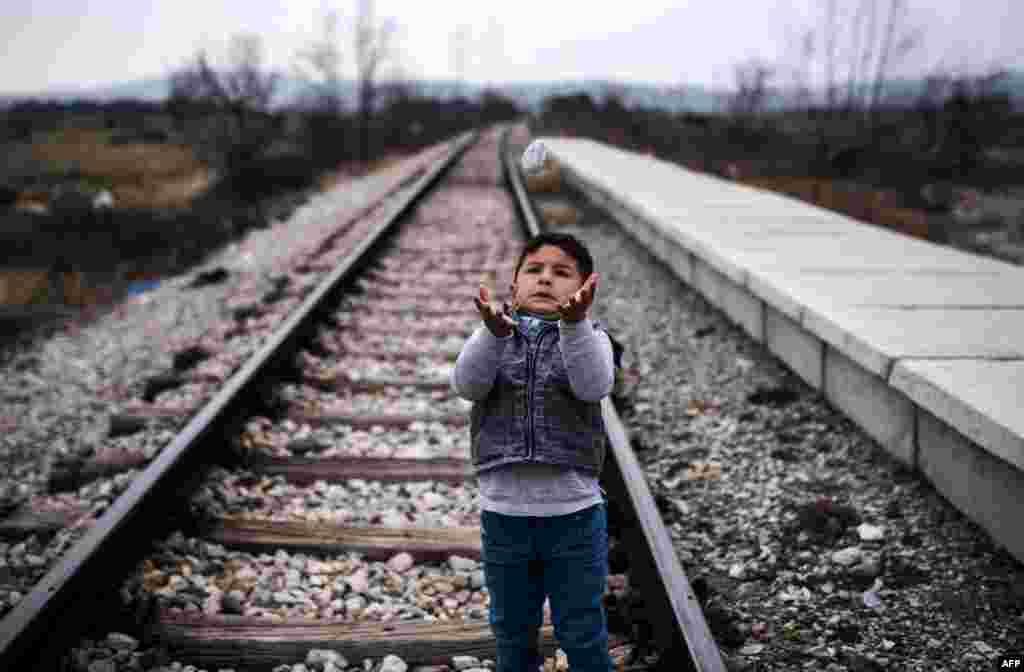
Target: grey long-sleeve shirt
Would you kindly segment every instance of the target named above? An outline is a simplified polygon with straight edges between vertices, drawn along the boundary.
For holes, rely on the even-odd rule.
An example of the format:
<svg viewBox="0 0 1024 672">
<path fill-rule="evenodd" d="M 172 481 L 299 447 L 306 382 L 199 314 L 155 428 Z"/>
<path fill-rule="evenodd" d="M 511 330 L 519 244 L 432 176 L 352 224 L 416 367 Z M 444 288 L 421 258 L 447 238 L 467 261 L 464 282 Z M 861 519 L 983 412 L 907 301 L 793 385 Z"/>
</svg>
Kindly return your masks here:
<svg viewBox="0 0 1024 672">
<path fill-rule="evenodd" d="M 555 465 L 522 463 L 492 469 L 479 475 L 480 508 L 507 515 L 528 516 L 552 516 L 569 514 L 601 502 L 602 496 L 597 477 L 576 470 Z M 579 399 L 597 401 L 610 393 L 614 382 L 614 369 L 611 342 L 606 333 L 594 329 L 589 318 L 576 323 L 559 322 L 559 346 L 573 392 Z M 493 385 L 505 343 L 513 337 L 497 338 L 481 324 L 466 342 L 451 374 L 451 387 L 461 397 L 474 401 L 485 398 Z"/>
</svg>

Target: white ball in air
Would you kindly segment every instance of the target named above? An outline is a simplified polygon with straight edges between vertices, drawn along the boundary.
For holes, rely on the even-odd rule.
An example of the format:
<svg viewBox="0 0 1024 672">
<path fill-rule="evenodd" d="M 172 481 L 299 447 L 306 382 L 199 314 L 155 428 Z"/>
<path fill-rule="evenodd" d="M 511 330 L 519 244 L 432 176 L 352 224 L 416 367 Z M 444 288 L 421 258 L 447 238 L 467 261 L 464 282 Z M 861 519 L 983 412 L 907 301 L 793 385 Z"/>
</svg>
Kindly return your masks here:
<svg viewBox="0 0 1024 672">
<path fill-rule="evenodd" d="M 524 172 L 528 175 L 534 175 L 543 171 L 548 155 L 548 151 L 545 145 L 539 140 L 534 140 L 526 149 L 523 154 L 521 161 L 521 165 Z"/>
</svg>

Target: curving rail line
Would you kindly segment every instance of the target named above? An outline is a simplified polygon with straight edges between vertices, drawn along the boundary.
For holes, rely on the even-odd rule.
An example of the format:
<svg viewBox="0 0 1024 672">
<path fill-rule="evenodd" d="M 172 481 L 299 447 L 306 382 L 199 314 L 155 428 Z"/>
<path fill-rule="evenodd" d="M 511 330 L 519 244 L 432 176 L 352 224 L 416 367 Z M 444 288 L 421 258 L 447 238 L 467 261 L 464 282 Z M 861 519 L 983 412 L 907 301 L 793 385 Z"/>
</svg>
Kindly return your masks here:
<svg viewBox="0 0 1024 672">
<path fill-rule="evenodd" d="M 454 246 L 424 236 L 393 242 L 397 228 L 445 178 L 470 184 L 494 169 L 494 157 L 469 150 L 482 136 L 477 132 L 456 138 L 448 155 L 424 173 L 405 197 L 332 267 L 322 267 L 326 275 L 207 402 L 194 410 L 184 427 L 62 559 L 0 623 L 0 670 L 58 670 L 66 650 L 84 635 L 103 630 L 138 632 L 142 622 L 146 641 L 159 642 L 179 658 L 210 668 L 262 669 L 302 659 L 310 649 L 331 648 L 355 659 L 393 653 L 417 664 L 439 663 L 455 655 L 493 656 L 494 646 L 486 619 L 439 618 L 357 622 L 329 618 L 260 620 L 238 610 L 208 614 L 125 598 L 124 577 L 135 575 L 157 539 L 192 534 L 227 548 L 251 551 L 357 552 L 369 559 L 387 560 L 402 551 L 418 562 L 480 557 L 477 528 L 321 524 L 248 519 L 197 520 L 188 503 L 212 465 L 253 469 L 263 478 L 282 477 L 294 485 L 360 479 L 404 483 L 428 480 L 458 484 L 473 478 L 467 460 L 455 456 L 387 454 L 317 458 L 315 433 L 283 445 L 272 422 L 257 418 L 274 414 L 289 426 L 346 427 L 348 432 L 434 427 L 433 443 L 465 430 L 466 414 L 444 401 L 445 387 L 423 361 L 452 361 L 474 315 L 460 311 L 461 293 L 431 289 L 430 280 L 472 287 L 479 273 L 506 262 L 516 245 L 511 230 L 497 232 L 497 244 L 482 244 L 482 236 Z M 645 618 L 665 669 L 724 670 L 722 660 L 660 518 L 612 401 L 605 399 L 602 407 L 611 446 L 604 484 L 619 521 L 619 546 L 628 550 L 629 586 L 642 597 Z M 539 231 L 534 209 L 520 179 L 505 128 L 499 141 L 500 177 L 508 184 L 527 235 Z M 323 400 L 334 394 L 392 398 L 412 404 L 408 410 L 381 413 L 367 407 L 335 411 Z M 440 597 L 460 586 L 464 603 L 470 593 L 466 578 L 430 571 L 421 579 L 448 609 L 458 601 Z M 387 359 L 390 367 L 385 375 L 323 368 L 323 361 L 348 357 L 354 362 Z M 188 411 L 144 409 L 117 419 L 122 426 L 139 427 L 160 414 L 177 418 Z M 549 656 L 556 645 L 550 623 L 539 632 L 540 646 Z M 343 561 L 323 560 L 320 567 L 330 577 L 341 574 Z M 425 406 L 394 391 L 405 390 L 430 400 Z M 337 339 L 317 331 L 325 325 L 346 335 Z M 416 299 L 415 308 L 392 305 L 397 298 Z M 149 572 L 138 588 L 160 573 L 146 559 Z M 395 347 L 396 332 L 407 338 Z M 429 317 L 427 328 L 412 327 Z"/>
</svg>

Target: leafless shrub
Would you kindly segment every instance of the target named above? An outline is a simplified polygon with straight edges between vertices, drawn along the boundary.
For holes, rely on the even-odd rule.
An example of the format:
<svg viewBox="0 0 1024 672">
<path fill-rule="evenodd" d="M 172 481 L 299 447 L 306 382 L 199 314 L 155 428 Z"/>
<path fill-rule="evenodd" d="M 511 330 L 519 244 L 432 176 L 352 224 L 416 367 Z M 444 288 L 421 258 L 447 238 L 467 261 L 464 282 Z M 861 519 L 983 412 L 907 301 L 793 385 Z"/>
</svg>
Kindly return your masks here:
<svg viewBox="0 0 1024 672">
<path fill-rule="evenodd" d="M 396 22 L 391 18 L 378 23 L 375 17 L 373 0 L 359 0 L 355 31 L 355 53 L 357 77 L 357 109 L 360 143 L 360 158 L 364 161 L 369 160 L 370 146 L 370 123 L 378 91 L 377 80 L 381 66 L 395 57 L 394 40 L 397 28 Z"/>
<path fill-rule="evenodd" d="M 199 112 L 203 119 L 192 128 L 194 143 L 203 150 L 205 160 L 230 172 L 251 161 L 272 141 L 274 128 L 268 112 L 279 78 L 278 74 L 264 71 L 262 63 L 262 41 L 257 35 L 243 34 L 233 37 L 229 52 L 229 67 L 218 70 L 211 65 L 205 51 L 199 51 L 193 63 L 172 74 L 168 108 L 180 122 L 191 113 Z"/>
</svg>

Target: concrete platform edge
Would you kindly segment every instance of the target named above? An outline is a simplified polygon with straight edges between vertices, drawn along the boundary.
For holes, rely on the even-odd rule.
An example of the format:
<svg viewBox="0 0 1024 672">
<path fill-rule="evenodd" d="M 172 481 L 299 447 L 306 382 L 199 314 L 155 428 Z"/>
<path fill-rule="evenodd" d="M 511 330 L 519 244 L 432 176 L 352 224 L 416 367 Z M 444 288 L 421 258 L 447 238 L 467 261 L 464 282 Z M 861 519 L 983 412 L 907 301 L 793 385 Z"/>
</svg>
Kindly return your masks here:
<svg viewBox="0 0 1024 672">
<path fill-rule="evenodd" d="M 898 389 L 888 375 L 894 363 L 862 350 L 852 358 L 840 352 L 830 340 L 841 338 L 836 334 L 826 340 L 809 328 L 805 315 L 793 315 L 793 305 L 777 306 L 766 300 L 771 293 L 763 283 L 755 287 L 751 274 L 743 273 L 744 283 L 738 284 L 722 272 L 720 259 L 710 259 L 701 245 L 687 246 L 683 236 L 675 236 L 604 186 L 581 175 L 565 161 L 560 162 L 565 180 L 599 208 L 605 210 L 627 233 L 669 267 L 678 278 L 701 293 L 707 301 L 767 348 L 898 460 L 920 471 L 950 503 L 984 528 L 998 544 L 1008 549 L 1019 561 L 1024 562 L 1024 527 L 1017 525 L 1015 511 L 1024 505 L 1024 470 L 994 454 L 931 413 Z M 987 493 L 982 499 L 976 495 L 979 491 Z"/>
</svg>

